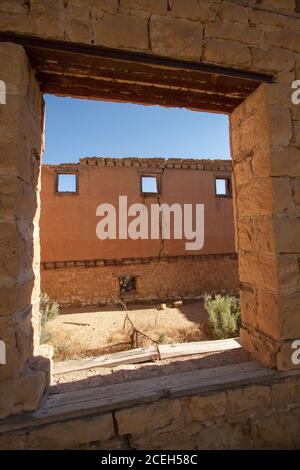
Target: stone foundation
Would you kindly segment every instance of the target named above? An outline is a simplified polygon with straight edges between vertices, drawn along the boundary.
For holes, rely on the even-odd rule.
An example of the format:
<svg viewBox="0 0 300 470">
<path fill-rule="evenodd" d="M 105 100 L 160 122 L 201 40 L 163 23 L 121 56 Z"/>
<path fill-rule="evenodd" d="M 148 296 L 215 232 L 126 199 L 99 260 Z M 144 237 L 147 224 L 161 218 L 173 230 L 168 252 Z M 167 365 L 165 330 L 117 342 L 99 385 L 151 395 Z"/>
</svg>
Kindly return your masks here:
<svg viewBox="0 0 300 470">
<path fill-rule="evenodd" d="M 209 293 L 238 293 L 239 287 L 237 258 L 235 254 L 176 257 L 168 257 L 153 259 L 119 260 L 92 260 L 84 262 L 44 263 L 44 268 L 41 273 L 41 288 L 43 293 L 47 293 L 51 299 L 56 301 L 63 306 L 73 306 L 105 304 L 115 302 L 113 297 L 120 296 L 119 289 L 119 276 L 124 275 L 136 276 L 137 284 L 136 292 L 123 295 L 123 299 L 129 302 L 144 301 L 154 301 L 179 298 L 195 297 Z"/>
<path fill-rule="evenodd" d="M 237 387 L 224 387 L 220 390 L 203 394 L 187 395 L 172 399 L 164 398 L 153 402 L 111 411 L 101 414 L 70 418 L 61 421 L 58 416 L 55 422 L 27 426 L 12 431 L 13 424 L 3 423 L 7 432 L 0 431 L 0 449 L 125 449 L 151 449 L 155 450 L 182 449 L 300 449 L 300 408 L 299 403 L 300 379 L 298 375 L 290 378 L 268 380 L 268 382 L 255 385 L 249 384 Z"/>
</svg>

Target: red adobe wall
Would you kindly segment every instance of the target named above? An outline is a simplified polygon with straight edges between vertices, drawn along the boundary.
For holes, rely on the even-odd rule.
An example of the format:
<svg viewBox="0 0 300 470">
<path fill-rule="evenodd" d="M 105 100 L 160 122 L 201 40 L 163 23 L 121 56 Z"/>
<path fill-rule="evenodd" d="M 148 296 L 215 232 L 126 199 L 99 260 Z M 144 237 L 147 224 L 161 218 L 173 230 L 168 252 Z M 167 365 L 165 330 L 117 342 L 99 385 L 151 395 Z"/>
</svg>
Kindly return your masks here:
<svg viewBox="0 0 300 470">
<path fill-rule="evenodd" d="M 109 301 L 110 295 L 118 293 L 118 276 L 124 274 L 135 274 L 136 268 L 128 266 L 139 264 L 138 274 L 138 288 L 136 294 L 131 296 L 132 300 L 154 298 L 199 295 L 205 291 L 238 290 L 237 256 L 226 257 L 226 262 L 230 264 L 228 271 L 228 278 L 224 284 L 226 274 L 222 268 L 224 261 L 223 255 L 235 253 L 232 197 L 216 197 L 215 192 L 215 177 L 231 177 L 231 161 L 222 161 L 165 159 L 139 159 L 135 158 L 121 159 L 86 158 L 80 160 L 80 164 L 42 165 L 41 217 L 40 227 L 42 270 L 42 290 L 63 304 L 80 303 L 103 303 Z M 184 248 L 186 240 L 168 240 L 99 240 L 96 235 L 96 225 L 100 219 L 96 214 L 96 209 L 100 203 L 110 203 L 117 207 L 119 195 L 128 195 L 128 205 L 135 203 L 142 203 L 149 207 L 151 203 L 205 204 L 205 236 L 203 250 L 188 251 Z M 56 194 L 56 173 L 78 171 L 78 194 Z M 142 196 L 140 188 L 140 175 L 158 175 L 160 187 L 159 196 Z M 160 262 L 163 257 L 174 262 L 163 269 L 166 275 L 162 275 L 162 267 Z M 192 264 L 183 261 L 188 257 L 193 258 Z M 219 254 L 211 263 L 211 254 Z M 157 288 L 163 282 L 164 288 Z M 149 261 L 152 267 L 149 272 Z M 112 264 L 106 264 L 110 260 Z"/>
</svg>

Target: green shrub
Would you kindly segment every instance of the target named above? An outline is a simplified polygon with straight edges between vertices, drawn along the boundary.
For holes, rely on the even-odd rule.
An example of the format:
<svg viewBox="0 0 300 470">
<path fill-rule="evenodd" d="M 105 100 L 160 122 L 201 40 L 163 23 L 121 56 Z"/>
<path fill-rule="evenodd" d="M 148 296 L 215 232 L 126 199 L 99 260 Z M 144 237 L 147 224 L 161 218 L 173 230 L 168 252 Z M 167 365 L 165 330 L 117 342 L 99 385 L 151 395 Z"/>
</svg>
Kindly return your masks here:
<svg viewBox="0 0 300 470">
<path fill-rule="evenodd" d="M 239 299 L 233 296 L 225 296 L 217 295 L 213 297 L 209 295 L 205 295 L 204 300 L 204 305 L 208 313 L 209 318 L 208 322 L 213 336 L 219 339 L 225 339 L 231 337 L 238 336 L 240 325 L 240 308 Z"/>
<path fill-rule="evenodd" d="M 158 341 L 160 344 L 164 344 L 167 343 L 167 337 L 166 333 L 162 332 L 163 333 L 160 333 Z"/>
<path fill-rule="evenodd" d="M 40 301 L 40 318 L 41 326 L 40 343 L 43 344 L 49 342 L 51 338 L 51 334 L 46 326 L 48 321 L 55 318 L 59 313 L 59 304 L 56 302 L 51 302 L 47 294 L 41 294 Z"/>
</svg>

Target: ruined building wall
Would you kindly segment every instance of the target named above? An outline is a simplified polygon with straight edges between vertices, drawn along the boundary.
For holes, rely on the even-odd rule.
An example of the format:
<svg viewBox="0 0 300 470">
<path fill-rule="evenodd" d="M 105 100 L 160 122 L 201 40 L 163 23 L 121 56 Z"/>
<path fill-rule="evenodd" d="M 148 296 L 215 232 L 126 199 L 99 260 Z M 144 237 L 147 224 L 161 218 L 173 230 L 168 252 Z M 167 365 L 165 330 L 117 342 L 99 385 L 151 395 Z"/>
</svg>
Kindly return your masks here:
<svg viewBox="0 0 300 470">
<path fill-rule="evenodd" d="M 137 291 L 126 297 L 130 300 L 145 300 L 199 295 L 208 292 L 238 291 L 237 258 L 235 254 L 232 197 L 216 196 L 215 187 L 215 178 L 231 178 L 231 161 L 142 159 L 134 158 L 121 159 L 88 158 L 80 160 L 80 164 L 46 165 L 42 166 L 41 219 L 42 290 L 63 305 L 73 304 L 105 303 L 111 301 L 111 295 L 119 295 L 119 275 L 136 275 Z M 118 208 L 119 195 L 127 196 L 129 205 L 142 202 L 148 209 L 150 235 L 150 204 L 194 204 L 204 204 L 204 247 L 200 250 L 185 250 L 186 239 L 174 239 L 172 224 L 170 240 L 154 239 L 99 240 L 96 235 L 96 226 L 100 218 L 95 212 L 100 203 L 109 203 Z M 78 175 L 78 193 L 57 193 L 57 174 L 74 172 Z M 141 193 L 141 176 L 153 176 L 157 178 L 159 190 L 157 196 Z"/>
<path fill-rule="evenodd" d="M 102 46 L 163 56 L 169 59 L 180 59 L 200 64 L 207 63 L 217 66 L 233 67 L 238 70 L 272 74 L 273 83 L 264 83 L 236 109 L 231 117 L 231 136 L 235 178 L 235 205 L 242 291 L 242 346 L 267 367 L 295 368 L 290 359 L 292 342 L 300 336 L 299 254 L 300 250 L 299 184 L 300 178 L 299 151 L 300 107 L 291 102 L 291 83 L 300 77 L 300 19 L 295 0 L 204 0 L 200 3 L 195 0 L 91 0 L 85 1 L 41 0 L 27 1 L 0 1 L 0 32 L 32 35 L 38 43 L 41 38 L 94 46 Z M 7 363 L 0 366 L 0 417 L 36 408 L 46 387 L 46 377 L 41 366 L 34 370 L 32 360 L 36 355 L 33 346 L 33 329 L 39 283 L 33 259 L 38 260 L 39 244 L 34 242 L 33 227 L 38 199 L 36 195 L 39 166 L 33 155 L 40 155 L 40 120 L 35 121 L 41 110 L 40 83 L 36 82 L 25 48 L 9 43 L 14 40 L 11 35 L 1 45 L 1 78 L 7 85 L 7 105 L 1 107 L 1 289 L 0 330 L 7 349 Z M 263 406 L 252 419 L 227 407 L 232 424 L 228 426 L 227 415 L 222 411 L 217 425 L 210 410 L 207 422 L 198 409 L 206 406 L 204 395 L 200 397 L 190 429 L 199 430 L 199 441 L 209 446 L 225 446 L 235 430 L 236 441 L 232 445 L 243 447 L 249 445 L 249 434 L 253 445 L 299 447 L 299 420 L 295 412 L 299 404 L 299 389 L 292 394 L 285 381 L 282 393 L 285 404 L 282 410 Z M 96 419 L 75 420 L 65 428 L 70 440 L 63 445 L 70 447 L 96 441 L 99 424 L 88 434 Z M 23 435 L 27 447 L 41 443 L 43 435 L 51 448 L 62 446 L 62 428 L 59 422 L 59 430 L 42 426 L 39 434 L 27 433 Z M 168 428 L 170 441 L 175 445 L 180 429 L 188 433 L 179 415 L 178 426 Z M 3 448 L 11 445 L 9 433 L 4 433 Z M 139 430 L 152 438 L 155 434 L 153 428 Z M 249 401 L 260 394 L 250 388 Z M 135 430 L 123 428 L 125 435 L 134 435 Z M 210 433 L 212 439 L 205 441 L 204 436 Z M 68 89 L 60 89 L 60 93 L 67 95 Z M 83 87 L 82 96 L 86 96 L 87 88 Z M 244 389 L 239 387 L 237 394 L 242 394 Z M 110 436 L 97 437 L 106 441 Z M 174 106 L 178 105 L 174 91 Z M 157 435 L 157 441 L 162 442 L 162 436 Z M 154 422 L 152 409 L 150 423 Z M 271 400 L 276 395 L 272 389 Z"/>
<path fill-rule="evenodd" d="M 179 393 L 178 397 L 161 397 L 148 403 L 145 397 L 143 403 L 116 409 L 111 405 L 112 409 L 102 413 L 80 416 L 69 416 L 49 422 L 30 421 L 26 427 L 26 420 L 18 429 L 0 429 L 0 449 L 91 449 L 95 450 L 108 449 L 128 450 L 133 449 L 173 450 L 222 449 L 300 449 L 300 411 L 299 402 L 300 382 L 299 375 L 293 377 L 270 378 L 259 384 L 245 384 L 241 386 L 224 386 L 220 389 L 183 395 Z"/>
</svg>

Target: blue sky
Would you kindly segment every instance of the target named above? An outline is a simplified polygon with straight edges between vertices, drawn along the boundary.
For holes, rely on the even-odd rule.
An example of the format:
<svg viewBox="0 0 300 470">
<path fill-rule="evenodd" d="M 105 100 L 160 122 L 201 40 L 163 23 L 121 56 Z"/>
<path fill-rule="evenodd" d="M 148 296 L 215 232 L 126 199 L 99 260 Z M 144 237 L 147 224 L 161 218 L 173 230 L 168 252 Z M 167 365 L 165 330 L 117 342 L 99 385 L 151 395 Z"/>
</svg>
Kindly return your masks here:
<svg viewBox="0 0 300 470">
<path fill-rule="evenodd" d="M 102 156 L 121 157 L 132 156 L 155 157 L 208 158 L 230 158 L 228 120 L 227 116 L 217 114 L 203 113 L 176 108 L 164 108 L 157 106 L 143 106 L 130 104 L 62 98 L 46 95 L 46 128 L 45 151 L 43 158 L 43 163 L 77 162 L 81 156 Z"/>
</svg>

